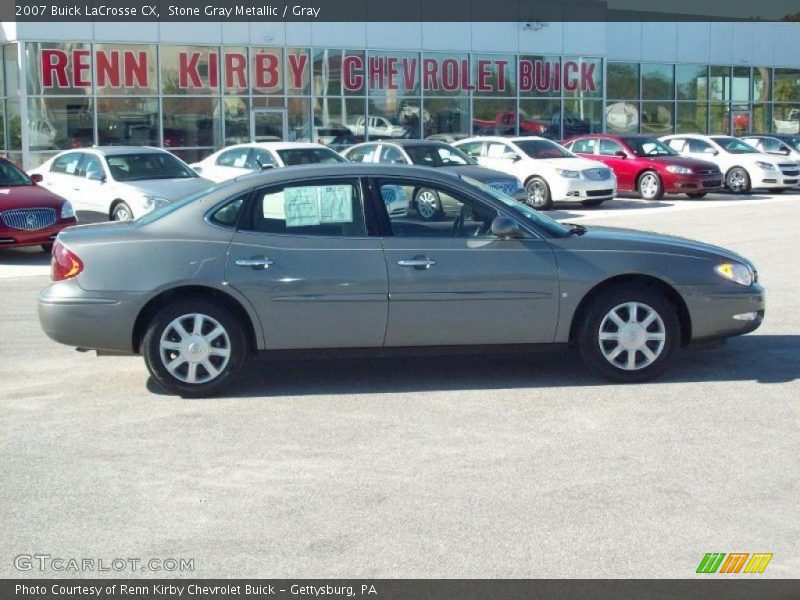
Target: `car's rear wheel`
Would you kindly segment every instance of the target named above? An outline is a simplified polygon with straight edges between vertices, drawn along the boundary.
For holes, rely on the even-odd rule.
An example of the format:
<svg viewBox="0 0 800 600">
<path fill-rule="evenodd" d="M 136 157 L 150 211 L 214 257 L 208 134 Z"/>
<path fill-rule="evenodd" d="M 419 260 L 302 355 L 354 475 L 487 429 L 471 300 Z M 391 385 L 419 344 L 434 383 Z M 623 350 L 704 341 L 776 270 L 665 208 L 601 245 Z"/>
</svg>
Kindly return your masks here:
<svg viewBox="0 0 800 600">
<path fill-rule="evenodd" d="M 666 297 L 657 291 L 636 286 L 623 286 L 605 291 L 592 301 L 579 324 L 576 340 L 583 360 L 593 371 L 612 381 L 624 383 L 642 382 L 658 376 L 666 367 L 675 349 L 679 344 L 680 328 L 676 310 Z"/>
<path fill-rule="evenodd" d="M 664 189 L 661 179 L 657 173 L 653 171 L 646 171 L 640 175 L 637 184 L 638 193 L 643 200 L 658 200 L 662 198 L 664 194 Z"/>
<path fill-rule="evenodd" d="M 732 193 L 739 194 L 745 194 L 750 192 L 751 188 L 751 181 L 748 173 L 743 167 L 733 167 L 727 172 L 725 182 L 727 187 Z"/>
<path fill-rule="evenodd" d="M 695 193 L 687 193 L 687 197 L 691 199 L 699 199 L 705 197 L 707 194 L 707 192 L 699 192 Z"/>
<path fill-rule="evenodd" d="M 111 216 L 111 221 L 128 221 L 133 219 L 133 213 L 131 209 L 127 203 L 123 202 L 118 202 L 112 211 Z"/>
<path fill-rule="evenodd" d="M 164 307 L 157 312 L 148 327 L 142 342 L 142 350 L 147 367 L 156 382 L 165 390 L 187 397 L 203 397 L 217 395 L 234 383 L 241 373 L 248 356 L 247 339 L 244 329 L 235 316 L 222 304 L 203 298 L 190 298 L 177 301 Z"/>
<path fill-rule="evenodd" d="M 553 203 L 549 186 L 543 178 L 538 176 L 534 176 L 527 181 L 525 188 L 527 204 L 533 208 L 539 210 L 549 210 L 553 208 Z"/>
<path fill-rule="evenodd" d="M 415 203 L 415 207 L 418 214 L 424 221 L 436 221 L 442 214 L 442 205 L 438 194 L 435 190 L 427 188 L 421 188 L 416 192 Z"/>
<path fill-rule="evenodd" d="M 43 251 L 49 254 L 52 254 L 53 244 L 54 243 L 45 243 L 47 244 L 42 244 L 41 247 Z"/>
</svg>

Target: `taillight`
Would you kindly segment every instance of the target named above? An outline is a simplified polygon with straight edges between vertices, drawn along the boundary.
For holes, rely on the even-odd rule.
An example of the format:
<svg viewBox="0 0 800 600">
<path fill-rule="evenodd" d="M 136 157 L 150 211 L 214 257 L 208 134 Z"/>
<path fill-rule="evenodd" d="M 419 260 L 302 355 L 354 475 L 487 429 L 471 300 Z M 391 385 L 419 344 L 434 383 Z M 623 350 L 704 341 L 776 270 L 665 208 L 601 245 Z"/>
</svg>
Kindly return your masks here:
<svg viewBox="0 0 800 600">
<path fill-rule="evenodd" d="M 80 258 L 62 244 L 57 239 L 52 249 L 51 266 L 51 277 L 52 281 L 60 281 L 69 279 L 75 277 L 83 270 L 84 266 Z"/>
</svg>

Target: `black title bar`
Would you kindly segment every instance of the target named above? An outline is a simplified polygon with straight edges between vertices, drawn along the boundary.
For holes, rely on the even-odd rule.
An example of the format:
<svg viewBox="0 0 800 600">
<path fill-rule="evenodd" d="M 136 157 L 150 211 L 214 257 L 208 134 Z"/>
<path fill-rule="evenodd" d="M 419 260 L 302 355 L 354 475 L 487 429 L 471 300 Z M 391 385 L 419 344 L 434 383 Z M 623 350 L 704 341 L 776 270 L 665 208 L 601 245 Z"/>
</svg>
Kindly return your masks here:
<svg viewBox="0 0 800 600">
<path fill-rule="evenodd" d="M 0 20 L 26 22 L 113 21 L 121 22 L 164 21 L 293 21 L 347 22 L 358 21 L 496 22 L 633 21 L 767 21 L 800 21 L 800 0 L 644 0 L 15 0 L 0 0 Z"/>
</svg>

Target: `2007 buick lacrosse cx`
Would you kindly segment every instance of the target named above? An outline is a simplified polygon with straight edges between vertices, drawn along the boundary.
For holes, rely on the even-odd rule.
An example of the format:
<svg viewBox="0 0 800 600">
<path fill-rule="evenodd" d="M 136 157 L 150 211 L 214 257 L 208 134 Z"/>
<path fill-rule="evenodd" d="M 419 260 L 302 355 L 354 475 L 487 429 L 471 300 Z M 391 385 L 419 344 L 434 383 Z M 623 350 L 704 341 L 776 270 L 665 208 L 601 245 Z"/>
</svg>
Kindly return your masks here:
<svg viewBox="0 0 800 600">
<path fill-rule="evenodd" d="M 218 395 L 236 381 L 251 356 L 305 356 L 331 349 L 369 355 L 479 349 L 521 352 L 543 344 L 574 344 L 590 369 L 614 382 L 643 382 L 660 374 L 679 347 L 752 332 L 764 319 L 765 299 L 754 266 L 745 258 L 724 249 L 685 239 L 636 231 L 560 223 L 495 190 L 465 176 L 424 167 L 358 164 L 280 168 L 242 177 L 162 207 L 135 220 L 73 227 L 60 233 L 53 249 L 52 283 L 38 298 L 39 319 L 44 330 L 55 341 L 104 354 L 142 354 L 153 379 L 166 390 L 187 397 Z M 414 203 L 422 189 L 435 193 L 444 209 L 435 221 L 420 218 Z"/>
</svg>

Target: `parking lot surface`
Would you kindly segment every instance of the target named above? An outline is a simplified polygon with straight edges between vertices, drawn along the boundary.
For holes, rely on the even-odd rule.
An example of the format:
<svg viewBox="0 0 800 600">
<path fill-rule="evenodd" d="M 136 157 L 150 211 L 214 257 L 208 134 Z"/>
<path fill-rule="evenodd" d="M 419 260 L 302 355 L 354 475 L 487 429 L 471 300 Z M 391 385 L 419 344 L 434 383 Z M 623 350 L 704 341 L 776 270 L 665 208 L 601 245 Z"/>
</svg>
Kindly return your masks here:
<svg viewBox="0 0 800 600">
<path fill-rule="evenodd" d="M 692 577 L 705 552 L 767 552 L 775 554 L 763 577 L 791 577 L 800 572 L 800 453 L 800 333 L 798 253 L 799 193 L 741 198 L 721 195 L 693 201 L 669 197 L 656 203 L 619 198 L 598 209 L 558 207 L 553 217 L 581 223 L 645 229 L 699 239 L 727 247 L 754 260 L 767 291 L 767 318 L 761 329 L 715 350 L 682 352 L 664 377 L 644 385 L 616 386 L 589 374 L 573 351 L 528 356 L 252 363 L 244 380 L 225 398 L 189 401 L 161 393 L 152 383 L 140 358 L 98 358 L 49 341 L 37 326 L 35 296 L 48 282 L 48 258 L 31 251 L 0 251 L 0 446 L 1 516 L 4 525 L 0 577 L 100 574 L 16 571 L 14 555 L 41 553 L 63 558 L 167 557 L 195 559 L 193 573 L 136 573 L 209 577 Z"/>
</svg>

